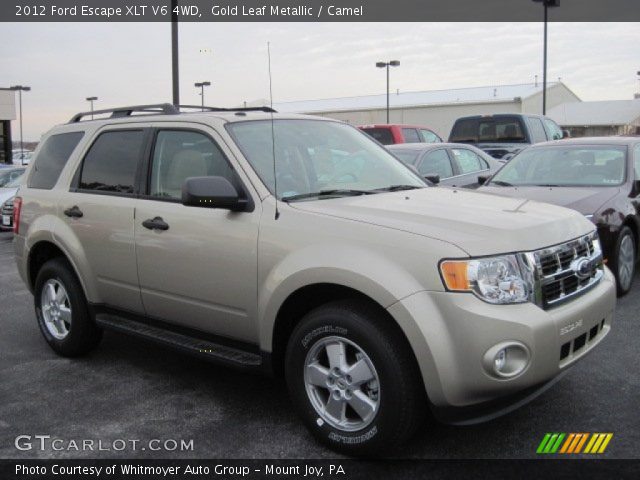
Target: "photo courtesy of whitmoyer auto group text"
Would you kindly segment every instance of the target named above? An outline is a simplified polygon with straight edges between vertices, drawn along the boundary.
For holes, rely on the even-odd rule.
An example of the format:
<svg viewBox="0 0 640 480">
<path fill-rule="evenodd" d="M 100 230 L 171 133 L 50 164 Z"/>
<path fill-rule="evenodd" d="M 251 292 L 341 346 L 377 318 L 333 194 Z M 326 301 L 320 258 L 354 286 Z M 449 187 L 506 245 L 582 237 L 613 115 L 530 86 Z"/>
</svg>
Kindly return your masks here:
<svg viewBox="0 0 640 480">
<path fill-rule="evenodd" d="M 640 2 L 633 0 L 3 0 L 0 4 L 0 320 L 0 480 L 299 479 L 627 480 L 640 478 Z"/>
</svg>

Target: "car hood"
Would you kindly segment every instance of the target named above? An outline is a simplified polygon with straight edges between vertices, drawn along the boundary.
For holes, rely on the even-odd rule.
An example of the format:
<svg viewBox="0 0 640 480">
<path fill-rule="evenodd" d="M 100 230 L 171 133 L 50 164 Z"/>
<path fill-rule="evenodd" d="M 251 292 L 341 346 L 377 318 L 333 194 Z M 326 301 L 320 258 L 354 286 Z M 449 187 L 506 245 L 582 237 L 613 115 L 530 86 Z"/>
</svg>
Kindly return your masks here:
<svg viewBox="0 0 640 480">
<path fill-rule="evenodd" d="M 548 203 L 573 209 L 585 215 L 590 215 L 595 213 L 601 206 L 620 193 L 621 189 L 617 187 L 593 187 L 589 188 L 575 187 L 550 187 L 530 186 L 512 187 L 486 186 L 480 188 L 479 191 L 508 197 L 523 198 Z"/>
<path fill-rule="evenodd" d="M 466 190 L 441 187 L 431 187 L 417 190 L 290 203 L 293 208 L 316 214 L 322 214 L 399 230 L 432 238 L 453 244 L 473 256 L 533 250 L 567 241 L 592 231 L 595 227 L 580 214 L 566 209 L 547 205 L 528 200 L 503 197 Z"/>
</svg>

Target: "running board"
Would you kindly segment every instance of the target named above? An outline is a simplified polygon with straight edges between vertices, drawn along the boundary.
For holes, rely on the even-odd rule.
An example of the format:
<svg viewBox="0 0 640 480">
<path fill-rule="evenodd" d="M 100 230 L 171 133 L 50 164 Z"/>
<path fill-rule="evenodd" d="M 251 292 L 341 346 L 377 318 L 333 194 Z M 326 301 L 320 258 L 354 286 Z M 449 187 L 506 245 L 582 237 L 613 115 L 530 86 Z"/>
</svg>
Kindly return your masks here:
<svg viewBox="0 0 640 480">
<path fill-rule="evenodd" d="M 210 341 L 171 331 L 167 329 L 131 320 L 123 317 L 106 314 L 96 314 L 96 324 L 103 328 L 128 334 L 153 341 L 210 361 L 219 361 L 241 367 L 248 368 L 257 368 L 262 366 L 262 359 L 261 355 L 222 345 Z"/>
</svg>

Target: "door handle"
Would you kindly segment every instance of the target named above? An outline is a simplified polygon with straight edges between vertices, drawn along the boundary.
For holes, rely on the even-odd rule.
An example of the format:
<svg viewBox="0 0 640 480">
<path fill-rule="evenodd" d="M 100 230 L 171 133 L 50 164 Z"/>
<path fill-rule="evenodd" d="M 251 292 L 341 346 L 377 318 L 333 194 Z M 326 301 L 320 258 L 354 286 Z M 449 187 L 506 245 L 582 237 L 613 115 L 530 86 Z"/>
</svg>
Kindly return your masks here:
<svg viewBox="0 0 640 480">
<path fill-rule="evenodd" d="M 152 219 L 148 219 L 142 222 L 142 225 L 146 228 L 152 230 L 168 230 L 169 226 L 162 218 L 157 216 Z"/>
<path fill-rule="evenodd" d="M 67 216 L 71 218 L 79 218 L 83 217 L 83 213 L 76 204 L 73 207 L 65 209 L 63 213 Z"/>
</svg>

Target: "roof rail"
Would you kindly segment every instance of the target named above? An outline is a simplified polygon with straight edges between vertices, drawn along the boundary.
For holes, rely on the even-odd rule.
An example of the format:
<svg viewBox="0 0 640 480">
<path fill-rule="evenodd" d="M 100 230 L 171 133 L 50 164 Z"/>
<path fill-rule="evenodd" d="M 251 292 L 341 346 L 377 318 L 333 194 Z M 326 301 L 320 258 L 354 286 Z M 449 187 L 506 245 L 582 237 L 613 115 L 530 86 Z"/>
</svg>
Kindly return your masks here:
<svg viewBox="0 0 640 480">
<path fill-rule="evenodd" d="M 110 109 L 96 110 L 92 112 L 82 112 L 74 115 L 68 123 L 79 123 L 84 117 L 97 115 L 111 113 L 111 118 L 114 118 L 130 116 L 136 112 L 152 114 L 163 114 L 167 115 L 180 113 L 179 109 L 173 105 L 168 103 L 156 104 L 121 107 Z"/>
<path fill-rule="evenodd" d="M 211 112 L 244 112 L 259 111 L 269 113 L 278 113 L 273 108 L 265 106 L 257 107 L 246 107 L 230 108 L 216 107 L 196 105 L 179 105 L 179 109 L 191 109 L 204 111 Z"/>
</svg>

